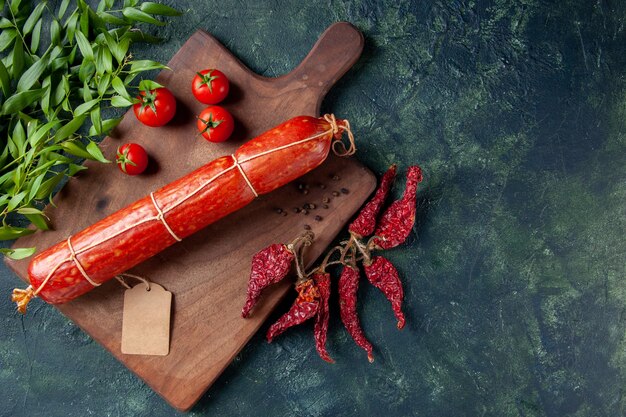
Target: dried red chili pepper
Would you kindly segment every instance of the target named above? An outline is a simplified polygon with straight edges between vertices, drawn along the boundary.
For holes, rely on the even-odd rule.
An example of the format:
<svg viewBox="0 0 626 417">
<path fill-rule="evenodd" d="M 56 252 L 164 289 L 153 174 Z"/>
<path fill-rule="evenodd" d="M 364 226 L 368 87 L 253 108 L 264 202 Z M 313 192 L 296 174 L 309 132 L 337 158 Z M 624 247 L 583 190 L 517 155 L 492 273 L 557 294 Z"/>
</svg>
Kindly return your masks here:
<svg viewBox="0 0 626 417">
<path fill-rule="evenodd" d="M 247 297 L 245 304 L 242 310 L 242 317 L 246 318 L 260 297 L 261 293 L 263 289 L 282 280 L 289 273 L 295 254 L 285 244 L 273 244 L 255 254 L 252 260 L 251 274 L 248 282 Z"/>
<path fill-rule="evenodd" d="M 401 309 L 401 305 L 404 297 L 403 287 L 396 269 L 390 261 L 381 256 L 375 256 L 370 264 L 364 263 L 364 270 L 369 281 L 384 294 L 391 303 L 394 313 L 398 321 L 397 325 L 398 329 L 402 329 L 405 324 L 405 316 Z"/>
<path fill-rule="evenodd" d="M 329 301 L 331 290 L 331 286 L 330 273 L 318 271 L 312 277 L 319 291 L 320 297 L 319 308 L 316 317 L 314 332 L 316 348 L 320 357 L 324 360 L 330 363 L 334 363 L 334 361 L 329 355 L 326 349 L 327 334 L 329 318 Z"/>
<path fill-rule="evenodd" d="M 277 336 L 283 333 L 286 329 L 302 323 L 307 320 L 315 316 L 318 311 L 320 303 L 320 294 L 317 287 L 312 279 L 310 279 L 296 285 L 296 289 L 298 292 L 298 296 L 289 311 L 279 318 L 268 330 L 266 337 L 269 343 Z"/>
<path fill-rule="evenodd" d="M 350 224 L 349 229 L 350 233 L 359 238 L 365 237 L 370 235 L 374 232 L 376 225 L 376 221 L 378 216 L 387 196 L 395 178 L 396 172 L 396 165 L 392 164 L 383 176 L 376 192 L 372 199 L 364 206 L 355 220 Z"/>
<path fill-rule="evenodd" d="M 406 186 L 404 193 L 401 199 L 394 201 L 381 218 L 375 233 L 376 237 L 373 242 L 374 247 L 382 249 L 389 249 L 397 246 L 404 242 L 408 236 L 414 224 L 416 211 L 416 193 L 418 184 L 422 181 L 422 173 L 419 166 L 412 166 L 408 168 Z"/>
<path fill-rule="evenodd" d="M 359 287 L 359 270 L 354 266 L 350 265 L 346 265 L 341 274 L 338 285 L 339 289 L 340 305 L 340 313 L 342 321 L 344 325 L 356 343 L 367 352 L 369 361 L 374 362 L 373 352 L 373 348 L 371 344 L 367 339 L 361 328 L 356 308 L 358 285 Z"/>
</svg>

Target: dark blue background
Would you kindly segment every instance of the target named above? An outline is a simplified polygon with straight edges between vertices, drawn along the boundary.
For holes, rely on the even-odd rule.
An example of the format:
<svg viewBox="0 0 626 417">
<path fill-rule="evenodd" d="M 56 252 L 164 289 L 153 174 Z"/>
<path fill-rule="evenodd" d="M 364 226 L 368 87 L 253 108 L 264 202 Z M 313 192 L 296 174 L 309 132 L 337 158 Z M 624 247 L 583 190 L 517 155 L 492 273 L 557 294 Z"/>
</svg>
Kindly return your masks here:
<svg viewBox="0 0 626 417">
<path fill-rule="evenodd" d="M 403 168 L 416 162 L 424 167 L 425 183 L 419 194 L 417 223 L 408 244 L 388 253 L 405 281 L 407 327 L 399 333 L 386 299 L 377 290 L 364 283 L 359 294 L 361 323 L 375 347 L 376 362 L 370 365 L 342 328 L 334 302 L 328 348 L 338 363 L 329 366 L 315 355 L 311 324 L 292 331 L 268 346 L 257 334 L 194 409 L 190 415 L 399 416 L 616 416 L 625 414 L 626 320 L 626 123 L 626 2 L 585 0 L 403 1 L 358 0 L 343 2 L 257 2 L 177 1 L 175 7 L 187 11 L 158 32 L 166 41 L 159 45 L 135 45 L 134 55 L 166 62 L 198 27 L 211 32 L 257 73 L 275 77 L 294 68 L 327 26 L 338 20 L 350 21 L 365 34 L 366 46 L 362 58 L 328 95 L 322 109 L 351 120 L 359 144 L 358 158 L 379 174 L 393 161 Z M 0 269 L 0 416 L 171 416 L 176 412 L 103 349 L 51 307 L 37 301 L 27 316 L 18 316 L 8 298 L 18 279 L 4 266 Z"/>
</svg>

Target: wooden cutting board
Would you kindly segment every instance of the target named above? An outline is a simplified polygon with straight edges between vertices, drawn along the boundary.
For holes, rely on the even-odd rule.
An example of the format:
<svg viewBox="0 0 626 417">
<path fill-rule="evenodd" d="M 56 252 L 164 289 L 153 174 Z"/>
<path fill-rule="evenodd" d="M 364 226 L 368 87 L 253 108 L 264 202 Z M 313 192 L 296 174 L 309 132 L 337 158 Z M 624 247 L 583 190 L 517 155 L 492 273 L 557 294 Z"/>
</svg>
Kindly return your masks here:
<svg viewBox="0 0 626 417">
<path fill-rule="evenodd" d="M 309 224 L 317 237 L 309 252 L 308 263 L 320 255 L 373 190 L 376 182 L 375 177 L 355 160 L 333 157 L 295 184 L 291 184 L 259 198 L 250 205 L 164 251 L 131 271 L 162 285 L 173 293 L 170 353 L 166 356 L 123 355 L 120 350 L 122 321 L 123 287 L 114 279 L 72 302 L 56 307 L 126 365 L 174 407 L 180 410 L 189 410 L 243 347 L 290 288 L 287 282 L 268 291 L 250 319 L 241 319 L 240 312 L 244 301 L 252 254 L 271 243 L 292 241 Z M 35 246 L 42 250 L 219 156 L 231 153 L 246 140 L 296 115 L 319 115 L 320 105 L 326 92 L 357 60 L 363 48 L 363 36 L 349 23 L 336 23 L 326 30 L 300 65 L 288 74 L 277 78 L 265 78 L 251 72 L 212 36 L 202 31 L 196 32 L 169 62 L 170 71 L 164 71 L 156 78 L 176 95 L 178 107 L 175 119 L 165 128 L 152 128 L 141 125 L 130 110 L 113 135 L 104 139 L 101 146 L 106 157 L 113 161 L 118 145 L 131 141 L 143 145 L 153 159 L 148 174 L 133 178 L 123 175 L 114 164 L 85 163 L 90 168 L 78 178 L 71 179 L 54 199 L 56 206 L 46 208 L 54 230 L 20 238 L 13 247 Z M 195 116 L 205 107 L 193 98 L 189 87 L 195 72 L 205 68 L 219 68 L 232 80 L 230 94 L 223 104 L 234 116 L 237 127 L 233 137 L 225 144 L 212 144 L 197 136 Z M 28 260 L 9 262 L 9 266 L 25 281 Z M 294 213 L 293 208 L 312 202 L 317 207 L 307 215 Z M 324 196 L 331 199 L 328 210 L 321 207 Z M 286 217 L 276 212 L 279 208 L 287 211 Z M 306 194 L 297 185 L 307 185 Z"/>
</svg>

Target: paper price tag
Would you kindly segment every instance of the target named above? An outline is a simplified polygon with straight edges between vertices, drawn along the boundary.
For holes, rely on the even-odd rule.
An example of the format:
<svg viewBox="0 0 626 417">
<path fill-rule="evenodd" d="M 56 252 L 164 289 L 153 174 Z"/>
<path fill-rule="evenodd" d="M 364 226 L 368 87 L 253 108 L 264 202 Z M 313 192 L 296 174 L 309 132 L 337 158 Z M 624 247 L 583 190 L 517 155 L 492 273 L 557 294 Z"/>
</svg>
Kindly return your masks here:
<svg viewBox="0 0 626 417">
<path fill-rule="evenodd" d="M 164 356 L 169 353 L 171 307 L 172 294 L 156 283 L 150 283 L 150 291 L 145 284 L 139 284 L 125 291 L 124 299 L 122 333 L 121 351 L 125 354 L 158 355 Z"/>
</svg>

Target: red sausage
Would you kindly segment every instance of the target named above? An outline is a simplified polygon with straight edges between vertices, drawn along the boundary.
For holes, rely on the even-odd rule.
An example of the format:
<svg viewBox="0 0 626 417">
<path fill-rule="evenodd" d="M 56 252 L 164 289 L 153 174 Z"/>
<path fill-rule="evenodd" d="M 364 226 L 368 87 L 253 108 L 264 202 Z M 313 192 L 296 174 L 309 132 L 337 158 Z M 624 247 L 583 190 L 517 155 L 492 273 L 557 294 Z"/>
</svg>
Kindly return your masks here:
<svg viewBox="0 0 626 417">
<path fill-rule="evenodd" d="M 153 197 L 163 214 L 164 221 L 157 217 L 159 213 L 150 195 L 143 198 L 73 235 L 69 241 L 62 241 L 42 252 L 31 261 L 28 272 L 33 294 L 52 304 L 67 302 L 89 291 L 98 285 L 153 256 L 176 242 L 177 238 L 182 239 L 250 203 L 258 195 L 267 193 L 292 181 L 320 165 L 327 157 L 334 140 L 340 140 L 342 132 L 349 129 L 347 122 L 330 116 L 319 118 L 300 116 L 289 120 L 241 146 L 234 155 L 221 157 L 154 192 Z M 69 244 L 76 255 L 73 259 Z"/>
</svg>

